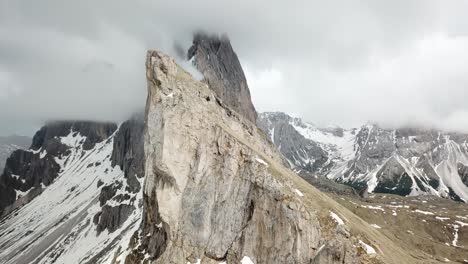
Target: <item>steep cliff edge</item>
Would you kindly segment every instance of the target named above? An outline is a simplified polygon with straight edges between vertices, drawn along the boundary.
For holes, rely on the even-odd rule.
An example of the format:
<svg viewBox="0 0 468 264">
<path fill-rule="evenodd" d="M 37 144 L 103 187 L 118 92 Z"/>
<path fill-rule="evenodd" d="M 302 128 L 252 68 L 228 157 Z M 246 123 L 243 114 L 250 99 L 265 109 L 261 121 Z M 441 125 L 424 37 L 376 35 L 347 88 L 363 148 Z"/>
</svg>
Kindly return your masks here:
<svg viewBox="0 0 468 264">
<path fill-rule="evenodd" d="M 251 99 L 249 88 L 240 62 L 230 43 L 229 39 L 225 36 L 208 35 L 203 33 L 198 33 L 194 36 L 193 43 L 188 52 L 188 59 L 192 59 L 196 67 L 204 75 L 204 80 L 215 93 L 225 104 L 251 121 L 255 124 L 257 117 L 257 113 Z"/>
<path fill-rule="evenodd" d="M 382 263 L 418 263 L 415 259 L 378 231 L 370 229 L 365 222 L 281 165 L 281 156 L 258 128 L 223 104 L 206 84 L 195 80 L 169 57 L 156 51 L 148 51 L 146 64 L 148 85 L 145 127 L 145 161 L 144 210 L 142 224 L 139 231 L 134 234 L 130 246 L 132 251 L 125 263 L 201 263 L 236 263 L 248 259 L 255 263 Z M 414 253 L 418 257 L 428 260 L 430 256 Z"/>
</svg>

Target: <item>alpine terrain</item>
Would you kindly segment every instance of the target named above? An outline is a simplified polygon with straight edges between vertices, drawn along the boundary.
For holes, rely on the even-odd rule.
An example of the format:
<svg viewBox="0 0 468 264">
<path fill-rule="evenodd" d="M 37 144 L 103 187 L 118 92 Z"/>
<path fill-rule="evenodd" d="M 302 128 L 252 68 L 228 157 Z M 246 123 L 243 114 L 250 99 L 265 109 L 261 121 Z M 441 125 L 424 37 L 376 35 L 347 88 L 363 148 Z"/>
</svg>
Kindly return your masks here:
<svg viewBox="0 0 468 264">
<path fill-rule="evenodd" d="M 467 199 L 465 188 L 455 184 L 466 180 L 465 161 L 466 145 L 462 135 L 414 130 L 387 130 L 372 126 L 349 130 L 335 128 L 319 129 L 281 113 L 257 114 L 250 98 L 250 91 L 238 58 L 228 38 L 196 33 L 187 57 L 204 77 L 200 82 L 162 51 L 150 50 L 146 56 L 147 101 L 144 114 L 137 114 L 123 123 L 88 121 L 59 121 L 47 123 L 34 134 L 30 148 L 12 152 L 0 177 L 0 263 L 93 263 L 130 264 L 181 263 L 185 264 L 258 263 L 438 263 L 452 260 L 460 262 L 468 260 L 468 208 L 462 203 L 447 207 L 452 201 L 432 196 L 433 200 L 404 200 L 408 198 L 389 194 L 385 196 L 374 195 L 364 200 L 350 192 L 344 195 L 324 193 L 299 176 L 319 174 L 357 186 L 368 185 L 370 190 L 402 194 L 432 193 L 437 196 Z"/>
<path fill-rule="evenodd" d="M 322 176 L 354 187 L 360 190 L 368 187 L 368 192 L 396 194 L 405 196 L 432 195 L 460 201 L 468 202 L 468 134 L 450 133 L 434 130 L 412 128 L 386 129 L 374 124 L 363 125 L 361 128 L 345 129 L 337 127 L 321 128 L 281 112 L 260 113 L 258 124 L 268 135 L 288 161 L 291 168 L 305 177 Z"/>
</svg>

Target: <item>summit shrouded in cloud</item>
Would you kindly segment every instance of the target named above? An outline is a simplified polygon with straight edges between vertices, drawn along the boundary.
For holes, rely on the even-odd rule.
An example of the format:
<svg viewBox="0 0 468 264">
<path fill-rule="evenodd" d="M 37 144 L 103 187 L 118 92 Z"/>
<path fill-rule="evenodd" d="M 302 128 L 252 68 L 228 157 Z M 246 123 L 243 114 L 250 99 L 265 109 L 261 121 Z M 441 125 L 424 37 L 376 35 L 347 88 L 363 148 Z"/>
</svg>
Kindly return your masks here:
<svg viewBox="0 0 468 264">
<path fill-rule="evenodd" d="M 76 119 L 123 120 L 144 106 L 146 94 L 141 57 L 149 47 L 157 47 L 182 61 L 174 46 L 185 50 L 190 46 L 193 33 L 200 30 L 228 35 L 245 70 L 254 105 L 258 111 L 282 111 L 296 114 L 319 125 L 336 124 L 347 127 L 360 125 L 370 120 L 386 126 L 433 126 L 447 130 L 468 131 L 468 104 L 464 103 L 468 95 L 468 22 L 466 1 L 295 1 L 238 1 L 230 3 L 221 3 L 217 1 L 90 1 L 66 2 L 49 0 L 39 2 L 2 0 L 0 6 L 0 134 L 30 134 L 46 120 L 57 119 Z"/>
</svg>

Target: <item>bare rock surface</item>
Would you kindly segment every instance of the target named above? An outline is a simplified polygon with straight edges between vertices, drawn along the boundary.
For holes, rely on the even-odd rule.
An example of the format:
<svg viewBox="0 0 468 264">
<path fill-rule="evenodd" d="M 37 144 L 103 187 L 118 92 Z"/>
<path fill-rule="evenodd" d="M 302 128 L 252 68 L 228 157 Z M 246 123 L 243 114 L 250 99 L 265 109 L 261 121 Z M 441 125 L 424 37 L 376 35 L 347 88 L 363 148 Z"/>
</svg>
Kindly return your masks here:
<svg viewBox="0 0 468 264">
<path fill-rule="evenodd" d="M 139 263 L 145 261 L 150 263 L 238 263 L 246 256 L 255 263 L 416 263 L 420 262 L 382 234 L 369 229 L 364 221 L 307 183 L 282 165 L 282 156 L 255 125 L 227 107 L 207 85 L 195 80 L 169 57 L 157 51 L 148 51 L 147 58 L 148 95 L 145 120 L 145 182 L 143 190 L 145 200 L 142 227 L 134 235 L 130 246 L 132 251 L 124 263 Z M 376 252 L 358 250 L 362 241 Z"/>
<path fill-rule="evenodd" d="M 134 193 L 139 192 L 141 187 L 137 178 L 144 176 L 144 159 L 143 138 L 144 120 L 143 113 L 139 113 L 121 124 L 114 138 L 114 145 L 111 158 L 112 162 L 112 166 L 118 165 L 124 172 L 130 191 Z"/>
<path fill-rule="evenodd" d="M 196 67 L 204 76 L 204 80 L 220 99 L 228 106 L 245 117 L 255 124 L 257 118 L 257 114 L 254 106 L 252 103 L 249 88 L 242 68 L 239 60 L 231 45 L 227 36 L 222 36 L 210 35 L 202 33 L 197 33 L 194 37 L 193 44 L 188 53 L 188 59 L 192 59 Z"/>
</svg>

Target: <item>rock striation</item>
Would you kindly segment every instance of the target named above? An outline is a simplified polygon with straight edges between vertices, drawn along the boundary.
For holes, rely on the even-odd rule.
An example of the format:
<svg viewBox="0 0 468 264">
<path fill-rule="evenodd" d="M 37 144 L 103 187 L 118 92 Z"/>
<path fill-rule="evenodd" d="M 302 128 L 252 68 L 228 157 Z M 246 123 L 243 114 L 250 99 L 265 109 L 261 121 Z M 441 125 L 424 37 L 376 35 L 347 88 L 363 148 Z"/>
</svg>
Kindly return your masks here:
<svg viewBox="0 0 468 264">
<path fill-rule="evenodd" d="M 203 33 L 198 33 L 194 35 L 193 43 L 188 52 L 188 59 L 192 60 L 197 69 L 203 74 L 204 80 L 222 102 L 235 111 L 239 113 L 255 124 L 257 117 L 257 113 L 251 100 L 250 91 L 243 71 L 239 60 L 230 43 L 228 37 L 224 35 L 220 37 L 215 35 L 210 35 Z"/>
</svg>

